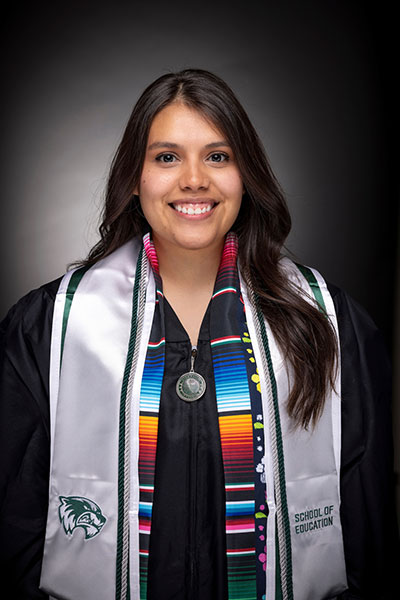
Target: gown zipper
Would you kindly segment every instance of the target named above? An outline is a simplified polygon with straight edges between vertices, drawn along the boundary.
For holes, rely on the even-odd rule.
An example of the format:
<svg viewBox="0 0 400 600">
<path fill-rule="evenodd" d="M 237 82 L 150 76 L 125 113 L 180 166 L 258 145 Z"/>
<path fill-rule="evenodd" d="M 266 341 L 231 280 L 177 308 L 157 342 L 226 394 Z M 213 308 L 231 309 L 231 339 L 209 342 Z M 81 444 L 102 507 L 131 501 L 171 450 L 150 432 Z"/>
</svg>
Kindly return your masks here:
<svg viewBox="0 0 400 600">
<path fill-rule="evenodd" d="M 188 596 L 188 600 L 197 600 L 196 577 L 196 566 L 197 562 L 196 551 L 196 523 L 197 501 L 197 405 L 197 401 L 191 403 L 191 448 L 190 471 L 190 496 L 189 527 L 189 544 L 190 566 L 190 574 Z M 197 346 L 192 346 L 190 356 L 190 363 L 191 369 L 194 369 L 194 363 L 197 356 Z"/>
</svg>

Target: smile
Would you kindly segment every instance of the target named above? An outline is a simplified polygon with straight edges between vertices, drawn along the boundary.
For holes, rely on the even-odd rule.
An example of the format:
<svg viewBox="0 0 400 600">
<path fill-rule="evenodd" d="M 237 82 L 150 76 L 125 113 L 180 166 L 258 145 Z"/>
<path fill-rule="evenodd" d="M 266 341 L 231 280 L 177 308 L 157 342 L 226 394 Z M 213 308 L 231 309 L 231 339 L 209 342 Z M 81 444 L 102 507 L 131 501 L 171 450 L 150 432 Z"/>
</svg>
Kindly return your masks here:
<svg viewBox="0 0 400 600">
<path fill-rule="evenodd" d="M 171 208 L 172 208 L 181 215 L 189 216 L 191 217 L 208 216 L 217 204 L 218 203 L 212 202 L 175 202 L 170 204 Z"/>
</svg>

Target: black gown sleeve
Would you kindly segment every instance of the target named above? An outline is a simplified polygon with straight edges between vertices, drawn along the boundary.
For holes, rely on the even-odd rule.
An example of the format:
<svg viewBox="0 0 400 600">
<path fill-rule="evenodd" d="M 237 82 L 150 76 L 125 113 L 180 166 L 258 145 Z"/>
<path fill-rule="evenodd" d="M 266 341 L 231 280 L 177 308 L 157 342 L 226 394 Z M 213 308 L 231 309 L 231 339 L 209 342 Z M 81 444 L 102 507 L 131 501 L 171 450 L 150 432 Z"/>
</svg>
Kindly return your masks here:
<svg viewBox="0 0 400 600">
<path fill-rule="evenodd" d="M 393 464 L 393 441 L 391 411 L 391 369 L 383 337 L 365 310 L 343 291 L 330 284 L 329 290 L 333 298 L 338 319 L 342 370 L 342 442 L 341 465 L 341 515 L 346 565 L 349 590 L 340 596 L 340 600 L 394 600 L 399 592 L 398 573 L 400 558 L 395 502 Z"/>
<path fill-rule="evenodd" d="M 0 545 L 3 588 L 7 587 L 12 598 L 20 600 L 44 599 L 48 597 L 38 589 L 46 523 L 48 495 L 49 459 L 49 392 L 48 388 L 50 340 L 54 299 L 60 278 L 26 295 L 12 308 L 0 326 Z"/>
</svg>

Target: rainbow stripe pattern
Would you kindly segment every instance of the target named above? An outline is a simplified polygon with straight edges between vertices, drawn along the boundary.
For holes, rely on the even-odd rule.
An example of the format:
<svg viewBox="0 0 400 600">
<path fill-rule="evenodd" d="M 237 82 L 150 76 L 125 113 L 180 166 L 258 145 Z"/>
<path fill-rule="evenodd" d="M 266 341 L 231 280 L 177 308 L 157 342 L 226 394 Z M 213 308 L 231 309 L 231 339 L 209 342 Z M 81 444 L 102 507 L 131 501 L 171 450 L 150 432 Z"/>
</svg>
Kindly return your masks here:
<svg viewBox="0 0 400 600">
<path fill-rule="evenodd" d="M 263 460 L 264 452 L 263 417 L 258 375 L 245 320 L 244 306 L 240 296 L 240 289 L 236 263 L 237 259 L 237 237 L 231 233 L 227 235 L 212 299 L 210 318 L 210 326 L 213 337 L 211 341 L 219 425 L 225 480 L 226 504 L 226 536 L 227 570 L 229 600 L 265 600 L 265 570 L 266 566 L 265 537 L 267 515 L 265 511 L 266 499 L 265 477 Z M 146 356 L 141 388 L 139 423 L 139 482 L 140 486 L 139 509 L 140 600 L 147 600 L 147 580 L 158 427 L 158 415 L 164 367 L 163 302 L 159 302 L 157 309 L 161 318 L 158 325 L 154 321 Z M 158 298 L 162 299 L 162 287 L 155 250 L 148 233 L 144 238 L 144 247 L 155 276 Z"/>
<path fill-rule="evenodd" d="M 165 355 L 164 357 L 165 341 L 161 331 L 161 327 L 153 326 L 147 350 L 141 385 L 139 412 L 139 459 L 138 463 L 139 479 L 139 545 L 140 567 L 140 600 L 147 600 L 147 583 L 148 563 L 154 488 L 160 398 L 164 371 Z M 149 235 L 147 233 L 143 240 L 146 254 L 154 273 L 156 284 L 156 302 L 162 295 L 157 256 Z M 162 307 L 162 302 L 158 308 Z"/>
<path fill-rule="evenodd" d="M 211 343 L 221 443 L 225 477 L 228 586 L 229 600 L 260 600 L 265 592 L 263 569 L 263 563 L 259 556 L 257 540 L 261 534 L 259 527 L 266 527 L 255 517 L 259 506 L 256 506 L 256 484 L 260 485 L 260 478 L 257 472 L 258 458 L 254 456 L 254 431 L 253 422 L 259 412 L 261 401 L 255 410 L 253 398 L 257 389 L 248 384 L 255 372 L 251 373 L 252 364 L 249 360 L 252 353 L 250 340 L 246 338 L 246 327 L 243 303 L 241 303 L 236 263 L 237 255 L 237 244 L 236 237 L 228 234 L 214 290 L 210 328 L 215 336 Z M 260 495 L 265 503 L 265 483 Z M 263 446 L 262 440 L 257 440 L 258 447 Z"/>
</svg>

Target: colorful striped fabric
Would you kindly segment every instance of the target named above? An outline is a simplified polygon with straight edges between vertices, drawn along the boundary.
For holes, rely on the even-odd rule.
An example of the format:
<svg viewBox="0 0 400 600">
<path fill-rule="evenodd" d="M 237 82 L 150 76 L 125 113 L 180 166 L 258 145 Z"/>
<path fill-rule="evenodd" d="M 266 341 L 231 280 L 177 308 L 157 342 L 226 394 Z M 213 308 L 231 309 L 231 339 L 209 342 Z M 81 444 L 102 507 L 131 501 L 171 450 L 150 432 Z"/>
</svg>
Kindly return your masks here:
<svg viewBox="0 0 400 600">
<path fill-rule="evenodd" d="M 246 328 L 244 306 L 240 299 L 239 281 L 237 271 L 237 237 L 230 234 L 227 238 L 214 290 L 210 326 L 213 338 L 211 342 L 222 452 L 225 476 L 228 585 L 229 600 L 261 600 L 265 593 L 265 528 L 266 524 L 265 503 L 265 479 L 264 466 L 261 460 L 264 454 L 264 438 L 262 434 L 262 420 L 261 397 L 256 381 L 257 373 L 250 340 Z"/>
<path fill-rule="evenodd" d="M 227 236 L 211 302 L 210 325 L 212 338 L 211 343 L 221 444 L 224 467 L 226 498 L 226 533 L 229 600 L 263 600 L 265 596 L 265 566 L 266 496 L 263 457 L 264 451 L 263 420 L 257 370 L 246 326 L 243 301 L 241 301 L 237 268 L 237 237 L 231 233 Z M 140 486 L 139 525 L 141 600 L 147 600 L 147 578 L 158 425 L 158 415 L 164 367 L 165 338 L 163 332 L 163 302 L 158 302 L 146 357 L 141 388 L 139 426 L 139 480 Z M 148 233 L 144 239 L 144 247 L 155 276 L 158 298 L 162 299 L 162 287 L 155 250 Z"/>
<path fill-rule="evenodd" d="M 163 325 L 163 314 L 159 314 L 163 307 L 161 303 L 157 308 L 157 316 L 154 320 L 147 351 L 141 385 L 139 415 L 139 462 L 138 466 L 139 476 L 139 544 L 140 566 L 140 600 L 147 600 L 147 580 L 152 508 L 153 504 L 154 484 L 156 457 L 159 407 L 164 369 L 164 361 L 165 337 L 162 333 Z M 161 289 L 161 280 L 159 274 L 158 261 L 154 246 L 151 242 L 149 233 L 144 238 L 144 245 L 147 257 L 153 270 L 156 284 L 156 301 L 163 297 Z"/>
</svg>

